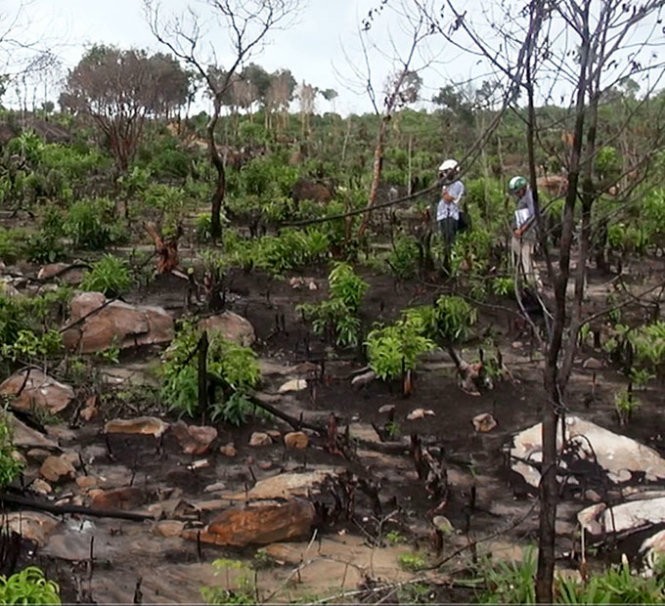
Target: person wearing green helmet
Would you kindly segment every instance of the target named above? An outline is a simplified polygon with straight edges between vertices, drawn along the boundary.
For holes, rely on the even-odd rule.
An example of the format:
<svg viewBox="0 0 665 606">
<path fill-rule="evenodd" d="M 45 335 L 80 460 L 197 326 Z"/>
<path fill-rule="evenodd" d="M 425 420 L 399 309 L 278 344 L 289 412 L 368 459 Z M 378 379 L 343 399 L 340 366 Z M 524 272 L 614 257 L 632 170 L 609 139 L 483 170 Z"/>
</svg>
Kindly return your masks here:
<svg viewBox="0 0 665 606">
<path fill-rule="evenodd" d="M 538 283 L 538 277 L 533 262 L 533 257 L 536 240 L 535 211 L 532 191 L 526 178 L 522 176 L 515 176 L 509 181 L 508 190 L 517 199 L 517 207 L 514 215 L 512 244 L 511 244 L 513 260 L 516 266 L 522 269 L 525 280 L 530 283 Z"/>
</svg>

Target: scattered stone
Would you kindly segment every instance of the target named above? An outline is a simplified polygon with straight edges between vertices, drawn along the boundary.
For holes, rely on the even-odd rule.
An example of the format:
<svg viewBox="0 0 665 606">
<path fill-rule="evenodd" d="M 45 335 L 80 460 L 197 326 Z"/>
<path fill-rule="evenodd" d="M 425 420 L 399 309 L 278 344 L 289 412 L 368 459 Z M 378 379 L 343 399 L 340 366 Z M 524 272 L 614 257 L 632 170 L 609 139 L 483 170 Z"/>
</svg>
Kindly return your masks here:
<svg viewBox="0 0 665 606">
<path fill-rule="evenodd" d="M 163 520 L 156 523 L 153 528 L 155 534 L 164 537 L 179 537 L 185 528 L 185 523 L 177 520 Z"/>
<path fill-rule="evenodd" d="M 604 363 L 600 360 L 592 357 L 585 360 L 582 365 L 584 369 L 595 370 L 600 370 L 604 368 Z"/>
<path fill-rule="evenodd" d="M 377 377 L 376 373 L 372 370 L 363 373 L 355 376 L 351 381 L 351 384 L 354 388 L 359 389 L 367 385 L 376 379 Z"/>
<path fill-rule="evenodd" d="M 481 432 L 486 433 L 492 430 L 497 427 L 497 423 L 493 416 L 489 413 L 484 413 L 476 416 L 472 419 L 473 426 L 476 432 Z"/>
<path fill-rule="evenodd" d="M 518 350 L 523 348 L 523 343 L 519 341 L 516 341 L 511 344 L 512 349 Z"/>
<path fill-rule="evenodd" d="M 83 279 L 84 271 L 82 267 L 73 267 L 70 263 L 50 263 L 41 268 L 37 275 L 38 280 L 46 281 L 54 278 L 63 283 L 72 286 L 78 286 Z"/>
<path fill-rule="evenodd" d="M 46 545 L 48 538 L 60 523 L 59 519 L 49 514 L 41 512 L 25 511 L 16 511 L 3 514 L 3 528 L 6 528 L 19 534 L 24 538 L 35 543 L 41 547 Z"/>
<path fill-rule="evenodd" d="M 107 422 L 104 427 L 104 433 L 111 434 L 132 434 L 151 435 L 157 438 L 161 437 L 171 425 L 155 417 L 137 417 L 132 419 L 114 419 Z"/>
<path fill-rule="evenodd" d="M 98 482 L 97 477 L 86 475 L 76 477 L 76 483 L 79 488 L 86 490 L 97 487 Z"/>
<path fill-rule="evenodd" d="M 147 345 L 169 343 L 174 338 L 174 321 L 172 316 L 162 308 L 150 306 L 135 306 L 119 301 L 108 302 L 103 294 L 98 292 L 83 292 L 72 298 L 71 311 L 67 329 L 62 332 L 64 345 L 70 350 L 82 353 L 92 353 L 102 351 L 114 346 L 124 349 Z"/>
<path fill-rule="evenodd" d="M 220 513 L 204 530 L 188 529 L 182 532 L 183 538 L 224 546 L 243 547 L 250 545 L 266 545 L 277 542 L 302 539 L 310 535 L 315 516 L 314 506 L 309 501 L 302 499 L 292 499 L 284 503 L 266 502 L 253 503 L 246 507 L 229 509 Z"/>
<path fill-rule="evenodd" d="M 650 525 L 661 525 L 665 523 L 665 496 L 656 498 L 631 501 L 608 507 L 603 503 L 591 506 L 578 513 L 578 521 L 591 535 L 600 535 L 622 533 L 630 531 L 641 531 Z"/>
<path fill-rule="evenodd" d="M 584 496 L 585 499 L 593 503 L 598 503 L 602 501 L 602 497 L 594 490 L 590 489 L 585 491 Z"/>
<path fill-rule="evenodd" d="M 378 409 L 379 414 L 388 414 L 394 411 L 396 407 L 394 407 L 396 406 L 391 404 L 387 404 L 382 406 Z"/>
<path fill-rule="evenodd" d="M 223 482 L 217 482 L 215 483 L 210 485 L 206 487 L 205 486 L 204 492 L 209 493 L 214 492 L 218 492 L 223 491 L 226 487 L 225 483 Z"/>
<path fill-rule="evenodd" d="M 201 319 L 198 323 L 198 328 L 203 330 L 214 331 L 221 333 L 223 337 L 242 346 L 249 347 L 256 341 L 256 337 L 254 328 L 250 322 L 245 318 L 231 311 L 227 310 L 220 314 Z"/>
<path fill-rule="evenodd" d="M 274 430 L 266 430 L 266 433 L 274 440 L 272 441 L 277 441 L 281 440 L 282 435 L 280 431 L 276 430 L 272 429 Z"/>
<path fill-rule="evenodd" d="M 309 437 L 303 432 L 289 432 L 284 437 L 284 443 L 287 448 L 300 449 L 304 449 L 308 447 L 309 441 Z"/>
<path fill-rule="evenodd" d="M 272 461 L 259 461 L 257 464 L 260 469 L 264 471 L 268 471 L 268 470 L 272 469 L 273 465 Z"/>
<path fill-rule="evenodd" d="M 434 411 L 429 409 L 417 408 L 412 411 L 407 415 L 406 420 L 415 420 L 422 419 L 426 416 L 433 416 L 435 415 Z"/>
<path fill-rule="evenodd" d="M 294 289 L 300 289 L 304 287 L 311 291 L 318 290 L 318 287 L 314 278 L 308 277 L 292 277 L 289 281 L 289 285 Z"/>
<path fill-rule="evenodd" d="M 433 525 L 439 530 L 445 534 L 450 534 L 455 531 L 454 527 L 448 518 L 444 516 L 435 516 L 432 521 Z"/>
<path fill-rule="evenodd" d="M 10 396 L 10 407 L 14 409 L 29 412 L 36 408 L 49 414 L 55 414 L 65 409 L 75 397 L 73 387 L 61 383 L 50 377 L 38 369 L 31 367 L 17 372 L 0 384 L 0 394 Z"/>
<path fill-rule="evenodd" d="M 220 453 L 225 456 L 228 457 L 232 458 L 236 456 L 237 456 L 237 450 L 233 443 L 229 443 L 219 448 L 220 449 Z"/>
<path fill-rule="evenodd" d="M 243 500 L 247 498 L 261 500 L 286 499 L 296 496 L 305 496 L 318 493 L 320 484 L 335 473 L 333 469 L 329 468 L 300 473 L 281 473 L 258 481 L 247 493 L 243 492 L 225 496 L 232 500 Z"/>
<path fill-rule="evenodd" d="M 80 416 L 84 421 L 89 422 L 96 417 L 99 411 L 99 398 L 97 394 L 94 394 L 86 400 L 85 406 L 81 409 Z"/>
<path fill-rule="evenodd" d="M 63 456 L 55 456 L 51 455 L 44 460 L 40 469 L 40 475 L 50 482 L 55 483 L 75 477 L 75 469 L 71 463 Z"/>
<path fill-rule="evenodd" d="M 146 499 L 146 494 L 141 488 L 129 486 L 108 490 L 94 489 L 89 492 L 91 500 L 91 507 L 98 509 L 130 510 L 144 504 Z"/>
<path fill-rule="evenodd" d="M 266 446 L 272 444 L 272 439 L 267 433 L 259 432 L 253 432 L 250 438 L 249 445 L 252 446 Z"/>
<path fill-rule="evenodd" d="M 210 462 L 206 459 L 200 459 L 187 466 L 187 470 L 193 471 L 210 467 Z"/>
<path fill-rule="evenodd" d="M 639 550 L 640 553 L 643 553 L 648 562 L 656 559 L 652 556 L 657 556 L 659 563 L 665 555 L 665 530 L 661 530 L 644 540 Z"/>
<path fill-rule="evenodd" d="M 52 493 L 53 490 L 50 484 L 40 478 L 35 478 L 30 484 L 27 489 L 32 492 L 44 496 Z"/>
<path fill-rule="evenodd" d="M 12 430 L 12 440 L 15 447 L 38 448 L 48 449 L 49 451 L 60 450 L 59 444 L 45 436 L 41 433 L 31 428 L 17 418 L 9 412 L 4 412 L 0 410 L 0 415 L 4 415 L 8 423 Z"/>
<path fill-rule="evenodd" d="M 51 456 L 51 452 L 45 449 L 41 448 L 33 448 L 27 451 L 26 456 L 29 460 L 31 460 L 35 462 L 42 463 L 50 456 Z"/>
<path fill-rule="evenodd" d="M 183 421 L 179 421 L 172 425 L 171 429 L 184 453 L 199 456 L 207 453 L 210 449 L 212 444 L 219 434 L 214 427 L 187 425 Z"/>
<path fill-rule="evenodd" d="M 308 385 L 306 380 L 302 379 L 292 379 L 279 386 L 278 393 L 284 393 L 301 391 L 307 389 Z"/>
</svg>

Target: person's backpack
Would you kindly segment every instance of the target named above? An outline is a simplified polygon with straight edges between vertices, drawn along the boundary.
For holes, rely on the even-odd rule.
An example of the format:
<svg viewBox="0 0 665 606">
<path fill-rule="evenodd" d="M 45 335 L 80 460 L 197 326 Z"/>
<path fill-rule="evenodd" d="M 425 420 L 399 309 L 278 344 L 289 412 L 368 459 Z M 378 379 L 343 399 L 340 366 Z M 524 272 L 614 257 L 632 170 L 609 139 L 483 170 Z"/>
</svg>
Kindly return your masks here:
<svg viewBox="0 0 665 606">
<path fill-rule="evenodd" d="M 471 227 L 470 220 L 469 216 L 465 210 L 459 210 L 459 216 L 457 224 L 457 232 L 463 232 L 469 230 Z"/>
</svg>

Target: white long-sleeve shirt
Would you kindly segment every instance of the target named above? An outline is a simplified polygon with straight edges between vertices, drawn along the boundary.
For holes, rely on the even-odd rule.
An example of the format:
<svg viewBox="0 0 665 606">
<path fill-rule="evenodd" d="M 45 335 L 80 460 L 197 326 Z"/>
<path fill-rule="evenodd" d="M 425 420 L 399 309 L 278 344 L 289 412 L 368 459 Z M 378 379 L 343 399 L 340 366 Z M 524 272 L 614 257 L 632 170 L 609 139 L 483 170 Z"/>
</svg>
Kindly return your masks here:
<svg viewBox="0 0 665 606">
<path fill-rule="evenodd" d="M 459 204 L 465 192 L 464 184 L 458 180 L 443 186 L 442 191 L 442 197 L 437 206 L 436 220 L 440 221 L 447 218 L 451 218 L 458 220 L 460 211 Z M 447 203 L 443 198 L 443 194 L 447 194 L 453 198 L 453 201 Z"/>
</svg>

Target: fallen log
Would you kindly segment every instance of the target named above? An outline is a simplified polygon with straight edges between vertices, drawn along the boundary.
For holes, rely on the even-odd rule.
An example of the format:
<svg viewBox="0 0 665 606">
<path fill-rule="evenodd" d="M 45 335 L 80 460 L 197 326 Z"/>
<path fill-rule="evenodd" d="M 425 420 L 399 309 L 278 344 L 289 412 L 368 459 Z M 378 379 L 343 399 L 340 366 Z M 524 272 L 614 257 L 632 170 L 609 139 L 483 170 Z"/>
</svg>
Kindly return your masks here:
<svg viewBox="0 0 665 606">
<path fill-rule="evenodd" d="M 133 521 L 155 520 L 155 515 L 105 509 L 97 509 L 85 506 L 71 505 L 59 505 L 35 499 L 21 495 L 4 492 L 0 496 L 0 505 L 3 509 L 8 505 L 20 506 L 29 509 L 37 511 L 43 511 L 57 515 L 74 514 L 85 515 L 91 517 L 121 519 Z"/>
</svg>

